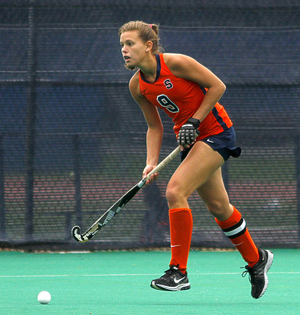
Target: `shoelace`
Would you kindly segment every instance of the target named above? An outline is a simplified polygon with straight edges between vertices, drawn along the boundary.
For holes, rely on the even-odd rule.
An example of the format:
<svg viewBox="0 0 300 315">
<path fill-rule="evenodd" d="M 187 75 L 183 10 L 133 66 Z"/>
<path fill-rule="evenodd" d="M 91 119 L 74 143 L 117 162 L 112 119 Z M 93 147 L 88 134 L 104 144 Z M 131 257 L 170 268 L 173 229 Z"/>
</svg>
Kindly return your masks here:
<svg viewBox="0 0 300 315">
<path fill-rule="evenodd" d="M 247 269 L 243 271 L 245 272 L 242 273 L 242 277 L 245 278 L 247 275 L 247 273 L 249 277 L 249 281 L 251 279 L 250 272 L 249 268 L 251 267 L 248 266 L 244 266 L 246 267 L 240 267 L 240 269 Z"/>
<path fill-rule="evenodd" d="M 249 277 L 249 282 L 252 283 L 252 277 L 251 277 L 253 270 L 252 272 L 252 268 L 247 265 L 244 267 L 240 267 L 240 269 L 247 269 L 243 271 L 242 276 L 242 277 L 246 277 L 247 273 Z"/>
</svg>

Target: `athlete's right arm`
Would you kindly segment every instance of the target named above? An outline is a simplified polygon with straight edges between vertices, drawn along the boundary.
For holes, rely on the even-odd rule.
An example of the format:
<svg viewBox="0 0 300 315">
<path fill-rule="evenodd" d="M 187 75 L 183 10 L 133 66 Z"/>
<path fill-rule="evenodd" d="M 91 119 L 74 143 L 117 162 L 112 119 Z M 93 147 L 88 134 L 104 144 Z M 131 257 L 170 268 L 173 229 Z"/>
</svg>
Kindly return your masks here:
<svg viewBox="0 0 300 315">
<path fill-rule="evenodd" d="M 142 94 L 140 90 L 139 83 L 139 70 L 133 76 L 129 83 L 129 87 L 131 94 L 133 98 L 140 107 L 142 111 L 148 126 L 146 141 L 147 145 L 147 155 L 146 166 L 143 172 L 144 179 L 150 171 L 158 164 L 159 159 L 159 155 L 162 142 L 163 134 L 163 127 L 161 119 L 156 106 L 155 106 L 145 98 Z M 151 178 L 149 182 L 153 181 L 157 176 L 157 174 Z"/>
</svg>

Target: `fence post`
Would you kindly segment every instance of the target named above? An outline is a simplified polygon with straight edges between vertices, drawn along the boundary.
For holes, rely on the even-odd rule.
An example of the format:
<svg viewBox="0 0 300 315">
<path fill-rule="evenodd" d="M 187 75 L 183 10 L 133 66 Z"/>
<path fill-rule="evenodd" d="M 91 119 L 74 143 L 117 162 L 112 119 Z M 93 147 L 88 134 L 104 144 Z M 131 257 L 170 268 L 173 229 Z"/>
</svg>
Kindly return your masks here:
<svg viewBox="0 0 300 315">
<path fill-rule="evenodd" d="M 0 134 L 0 237 L 3 239 L 7 238 L 6 237 L 6 231 L 5 212 L 5 200 L 4 181 L 4 159 L 3 140 L 3 134 Z"/>
<path fill-rule="evenodd" d="M 223 164 L 222 169 L 222 174 L 224 185 L 230 199 L 229 181 L 229 167 L 230 159 Z M 222 231 L 223 239 L 223 246 L 229 247 L 233 246 L 232 245 L 230 241 L 226 235 Z"/>
<path fill-rule="evenodd" d="M 26 227 L 25 233 L 28 240 L 32 240 L 33 228 L 33 215 L 34 197 L 33 193 L 34 185 L 34 160 L 35 138 L 35 123 L 36 101 L 36 66 L 37 62 L 36 57 L 36 33 L 35 4 L 35 0 L 30 0 L 28 20 L 29 27 L 28 34 L 28 79 L 27 77 L 28 85 L 27 114 L 26 119 L 26 198 L 26 212 L 25 221 Z"/>
<path fill-rule="evenodd" d="M 297 196 L 297 208 L 298 226 L 298 240 L 300 240 L 300 135 L 298 134 L 295 138 L 295 154 L 296 172 L 296 184 L 297 190 L 296 188 Z"/>
<path fill-rule="evenodd" d="M 79 135 L 75 134 L 73 138 L 74 156 L 74 173 L 75 199 L 75 205 L 76 223 L 77 225 L 82 226 L 82 214 L 81 195 L 81 188 L 80 167 L 80 162 L 81 158 L 80 151 L 80 142 Z"/>
<path fill-rule="evenodd" d="M 224 163 L 222 167 L 222 174 L 224 185 L 228 193 L 229 196 L 229 172 L 228 165 L 229 161 L 228 161 Z"/>
</svg>

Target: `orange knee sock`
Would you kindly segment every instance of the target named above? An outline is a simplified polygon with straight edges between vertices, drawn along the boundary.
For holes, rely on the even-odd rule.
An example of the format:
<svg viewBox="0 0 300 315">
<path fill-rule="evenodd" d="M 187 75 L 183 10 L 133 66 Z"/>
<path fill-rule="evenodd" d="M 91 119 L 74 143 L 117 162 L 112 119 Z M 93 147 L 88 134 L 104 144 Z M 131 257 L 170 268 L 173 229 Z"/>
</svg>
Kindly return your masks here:
<svg viewBox="0 0 300 315">
<path fill-rule="evenodd" d="M 191 209 L 185 208 L 177 208 L 169 210 L 170 231 L 171 243 L 171 258 L 170 265 L 179 265 L 179 270 L 184 273 L 186 272 L 188 258 L 190 249 L 191 237 L 192 237 L 193 219 Z"/>
<path fill-rule="evenodd" d="M 215 219 L 217 223 L 226 235 L 241 254 L 244 259 L 251 268 L 258 262 L 259 258 L 259 253 L 257 248 L 253 241 L 251 236 L 246 226 L 246 223 L 239 211 L 234 207 L 234 211 L 230 218 L 224 221 L 220 221 Z"/>
</svg>

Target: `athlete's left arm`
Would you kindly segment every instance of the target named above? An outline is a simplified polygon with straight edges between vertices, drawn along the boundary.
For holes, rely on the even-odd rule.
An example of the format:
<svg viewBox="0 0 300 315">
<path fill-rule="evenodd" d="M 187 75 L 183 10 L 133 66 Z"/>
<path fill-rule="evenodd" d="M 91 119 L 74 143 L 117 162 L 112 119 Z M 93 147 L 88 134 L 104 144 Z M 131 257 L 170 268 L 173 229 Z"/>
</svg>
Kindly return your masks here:
<svg viewBox="0 0 300 315">
<path fill-rule="evenodd" d="M 188 56 L 179 54 L 164 54 L 164 59 L 166 64 L 173 74 L 179 77 L 195 82 L 203 87 L 207 89 L 207 91 L 199 109 L 194 113 L 193 118 L 199 119 L 201 123 L 213 108 L 222 96 L 226 89 L 225 84 L 214 74 L 208 69 L 194 59 Z"/>
</svg>

